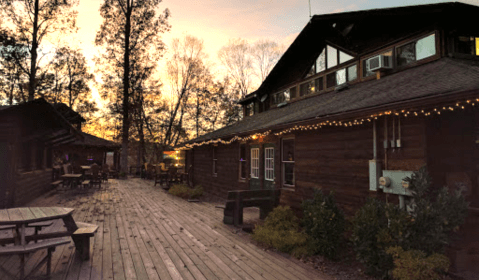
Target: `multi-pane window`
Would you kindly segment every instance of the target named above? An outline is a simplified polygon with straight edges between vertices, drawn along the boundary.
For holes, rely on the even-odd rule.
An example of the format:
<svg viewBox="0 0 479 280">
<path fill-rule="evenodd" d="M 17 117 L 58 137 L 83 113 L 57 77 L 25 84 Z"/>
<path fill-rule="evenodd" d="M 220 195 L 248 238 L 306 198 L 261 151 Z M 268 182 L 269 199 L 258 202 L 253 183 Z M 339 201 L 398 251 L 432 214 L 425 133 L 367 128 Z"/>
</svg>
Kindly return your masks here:
<svg viewBox="0 0 479 280">
<path fill-rule="evenodd" d="M 283 182 L 283 186 L 290 187 L 294 187 L 295 182 L 294 175 L 294 167 L 295 163 L 294 152 L 294 139 L 283 139 L 282 142 L 282 160 Z"/>
<path fill-rule="evenodd" d="M 251 151 L 251 178 L 259 178 L 259 148 L 252 148 Z"/>
<path fill-rule="evenodd" d="M 305 77 L 312 75 L 312 73 L 319 73 L 326 70 L 351 60 L 355 58 L 347 53 L 341 51 L 334 47 L 327 45 L 323 50 L 316 60 L 311 69 Z"/>
<path fill-rule="evenodd" d="M 436 46 L 435 33 L 428 36 L 420 39 L 416 41 L 411 42 L 396 48 L 396 53 L 397 65 L 400 66 L 406 65 L 415 61 L 430 57 L 436 54 Z"/>
<path fill-rule="evenodd" d="M 266 148 L 265 149 L 265 180 L 273 181 L 274 179 L 274 148 L 270 147 Z"/>
<path fill-rule="evenodd" d="M 241 179 L 245 179 L 247 176 L 247 168 L 246 149 L 246 145 L 244 144 L 240 144 L 240 172 L 239 170 L 240 177 Z"/>
<path fill-rule="evenodd" d="M 213 148 L 213 175 L 216 175 L 217 173 L 217 148 L 215 145 Z"/>
<path fill-rule="evenodd" d="M 333 87 L 339 85 L 356 80 L 357 78 L 357 65 L 355 64 L 348 67 L 340 69 L 338 71 L 331 73 L 326 76 L 326 84 L 327 88 Z"/>
<path fill-rule="evenodd" d="M 457 40 L 456 41 L 456 52 L 460 53 L 473 55 L 478 56 L 479 56 L 479 37 L 469 36 L 458 36 Z"/>
</svg>

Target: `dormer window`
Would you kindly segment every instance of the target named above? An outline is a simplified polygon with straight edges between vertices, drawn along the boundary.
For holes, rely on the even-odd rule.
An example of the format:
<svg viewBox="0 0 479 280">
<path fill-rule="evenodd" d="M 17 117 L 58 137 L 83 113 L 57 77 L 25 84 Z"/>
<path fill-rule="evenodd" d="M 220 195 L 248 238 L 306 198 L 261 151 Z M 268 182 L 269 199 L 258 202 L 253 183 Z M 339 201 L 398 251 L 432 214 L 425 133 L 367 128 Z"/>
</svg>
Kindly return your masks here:
<svg viewBox="0 0 479 280">
<path fill-rule="evenodd" d="M 296 88 L 290 88 L 292 89 L 287 89 L 277 93 L 272 96 L 272 104 L 279 104 L 288 102 L 292 97 L 291 94 L 292 96 L 292 91 L 294 91 L 293 93 L 295 93 Z"/>
<path fill-rule="evenodd" d="M 245 108 L 245 116 L 250 116 L 254 115 L 254 102 L 250 102 L 252 103 L 248 103 Z"/>
<path fill-rule="evenodd" d="M 403 66 L 411 63 L 417 61 L 436 55 L 436 46 L 435 33 L 428 36 L 412 42 L 406 44 L 396 48 L 396 52 L 397 66 Z"/>
</svg>

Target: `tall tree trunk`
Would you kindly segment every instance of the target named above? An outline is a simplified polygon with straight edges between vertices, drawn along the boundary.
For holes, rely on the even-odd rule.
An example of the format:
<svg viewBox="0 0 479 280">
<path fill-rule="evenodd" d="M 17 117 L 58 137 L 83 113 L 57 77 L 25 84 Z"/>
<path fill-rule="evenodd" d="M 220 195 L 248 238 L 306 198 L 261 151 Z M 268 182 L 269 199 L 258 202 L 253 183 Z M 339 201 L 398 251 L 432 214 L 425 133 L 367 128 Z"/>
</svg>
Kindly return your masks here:
<svg viewBox="0 0 479 280">
<path fill-rule="evenodd" d="M 129 133 L 129 84 L 130 62 L 130 43 L 131 25 L 131 21 L 132 5 L 130 4 L 130 0 L 127 0 L 127 6 L 125 31 L 125 43 L 124 62 L 123 69 L 124 67 L 123 80 L 123 95 L 122 114 L 123 118 L 122 131 L 122 140 L 121 163 L 121 170 L 126 174 L 128 170 L 128 155 Z"/>
<path fill-rule="evenodd" d="M 34 17 L 33 28 L 32 41 L 31 60 L 30 67 L 29 84 L 29 88 L 28 101 L 32 101 L 34 99 L 35 91 L 35 86 L 37 56 L 38 40 L 37 42 L 38 28 L 38 22 L 39 4 L 39 0 L 35 0 L 34 9 Z"/>
</svg>

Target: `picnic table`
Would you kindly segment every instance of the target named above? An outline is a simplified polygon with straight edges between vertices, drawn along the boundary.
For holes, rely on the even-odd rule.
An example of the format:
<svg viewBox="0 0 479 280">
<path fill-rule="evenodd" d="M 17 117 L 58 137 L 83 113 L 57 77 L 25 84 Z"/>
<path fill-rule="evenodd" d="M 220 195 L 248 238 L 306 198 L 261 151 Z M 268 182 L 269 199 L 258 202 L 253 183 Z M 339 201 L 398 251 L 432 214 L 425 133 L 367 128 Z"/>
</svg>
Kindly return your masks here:
<svg viewBox="0 0 479 280">
<path fill-rule="evenodd" d="M 0 239 L 0 244 L 8 246 L 0 246 L 0 255 L 20 255 L 20 279 L 24 279 L 25 262 L 24 258 L 26 254 L 37 251 L 41 249 L 47 249 L 47 254 L 39 264 L 33 269 L 31 273 L 35 272 L 40 266 L 47 262 L 47 274 L 50 275 L 51 255 L 57 245 L 58 246 L 70 243 L 70 240 L 65 238 L 71 236 L 82 259 L 88 259 L 90 246 L 89 239 L 97 230 L 98 226 L 90 224 L 75 222 L 72 216 L 74 209 L 70 208 L 54 207 L 25 207 L 21 208 L 0 209 L 0 225 L 7 228 L 14 225 L 15 233 L 13 238 L 4 238 Z M 34 235 L 27 235 L 27 227 L 42 227 L 40 223 L 55 220 L 62 219 L 66 227 L 66 231 L 43 233 L 36 231 Z M 16 278 L 11 273 L 4 268 L 0 266 L 0 270 L 12 278 Z M 35 243 L 28 244 L 31 241 L 35 241 Z M 51 226 L 51 223 L 46 224 Z"/>
<path fill-rule="evenodd" d="M 72 188 L 77 186 L 82 182 L 80 182 L 83 176 L 82 174 L 65 174 L 60 177 L 63 179 L 63 186 L 69 186 Z"/>
</svg>

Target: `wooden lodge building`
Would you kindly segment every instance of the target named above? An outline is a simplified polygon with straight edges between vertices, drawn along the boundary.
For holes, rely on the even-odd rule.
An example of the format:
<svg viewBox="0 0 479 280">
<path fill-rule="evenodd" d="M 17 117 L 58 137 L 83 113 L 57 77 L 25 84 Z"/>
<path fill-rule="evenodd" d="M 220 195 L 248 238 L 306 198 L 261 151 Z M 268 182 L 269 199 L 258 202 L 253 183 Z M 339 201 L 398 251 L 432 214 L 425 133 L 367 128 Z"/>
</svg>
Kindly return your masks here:
<svg viewBox="0 0 479 280">
<path fill-rule="evenodd" d="M 121 145 L 115 142 L 100 138 L 82 131 L 82 124 L 87 121 L 79 114 L 64 103 L 57 103 L 52 106 L 62 115 L 79 131 L 83 138 L 70 143 L 57 147 L 54 151 L 54 155 L 63 161 L 71 162 L 80 165 L 90 165 L 93 163 L 97 163 L 98 165 L 102 165 L 107 162 L 108 154 L 112 154 L 112 161 L 114 163 L 109 166 L 119 171 L 119 152 Z"/>
<path fill-rule="evenodd" d="M 479 7 L 460 3 L 438 4 L 382 9 L 313 16 L 259 88 L 240 101 L 244 109 L 244 120 L 182 144 L 181 149 L 187 150 L 187 166 L 193 165 L 193 181 L 208 190 L 226 198 L 228 190 L 281 188 L 281 203 L 299 211 L 302 200 L 310 198 L 314 189 L 335 190 L 337 201 L 347 214 L 352 214 L 365 203 L 367 196 L 388 196 L 389 201 L 399 202 L 401 198 L 401 179 L 426 165 L 435 186 L 462 184 L 467 187 L 466 197 L 470 203 L 468 216 L 460 241 L 452 246 L 450 255 L 456 270 L 479 272 L 479 190 L 478 186 L 479 154 L 479 28 L 477 22 Z M 391 188 L 382 190 L 378 180 L 382 175 L 391 179 Z"/>
<path fill-rule="evenodd" d="M 38 99 L 33 101 L 11 106 L 0 106 L 0 208 L 20 206 L 43 194 L 51 188 L 53 160 L 52 156 L 54 148 L 83 138 L 81 134 L 57 111 L 43 99 Z"/>
</svg>

